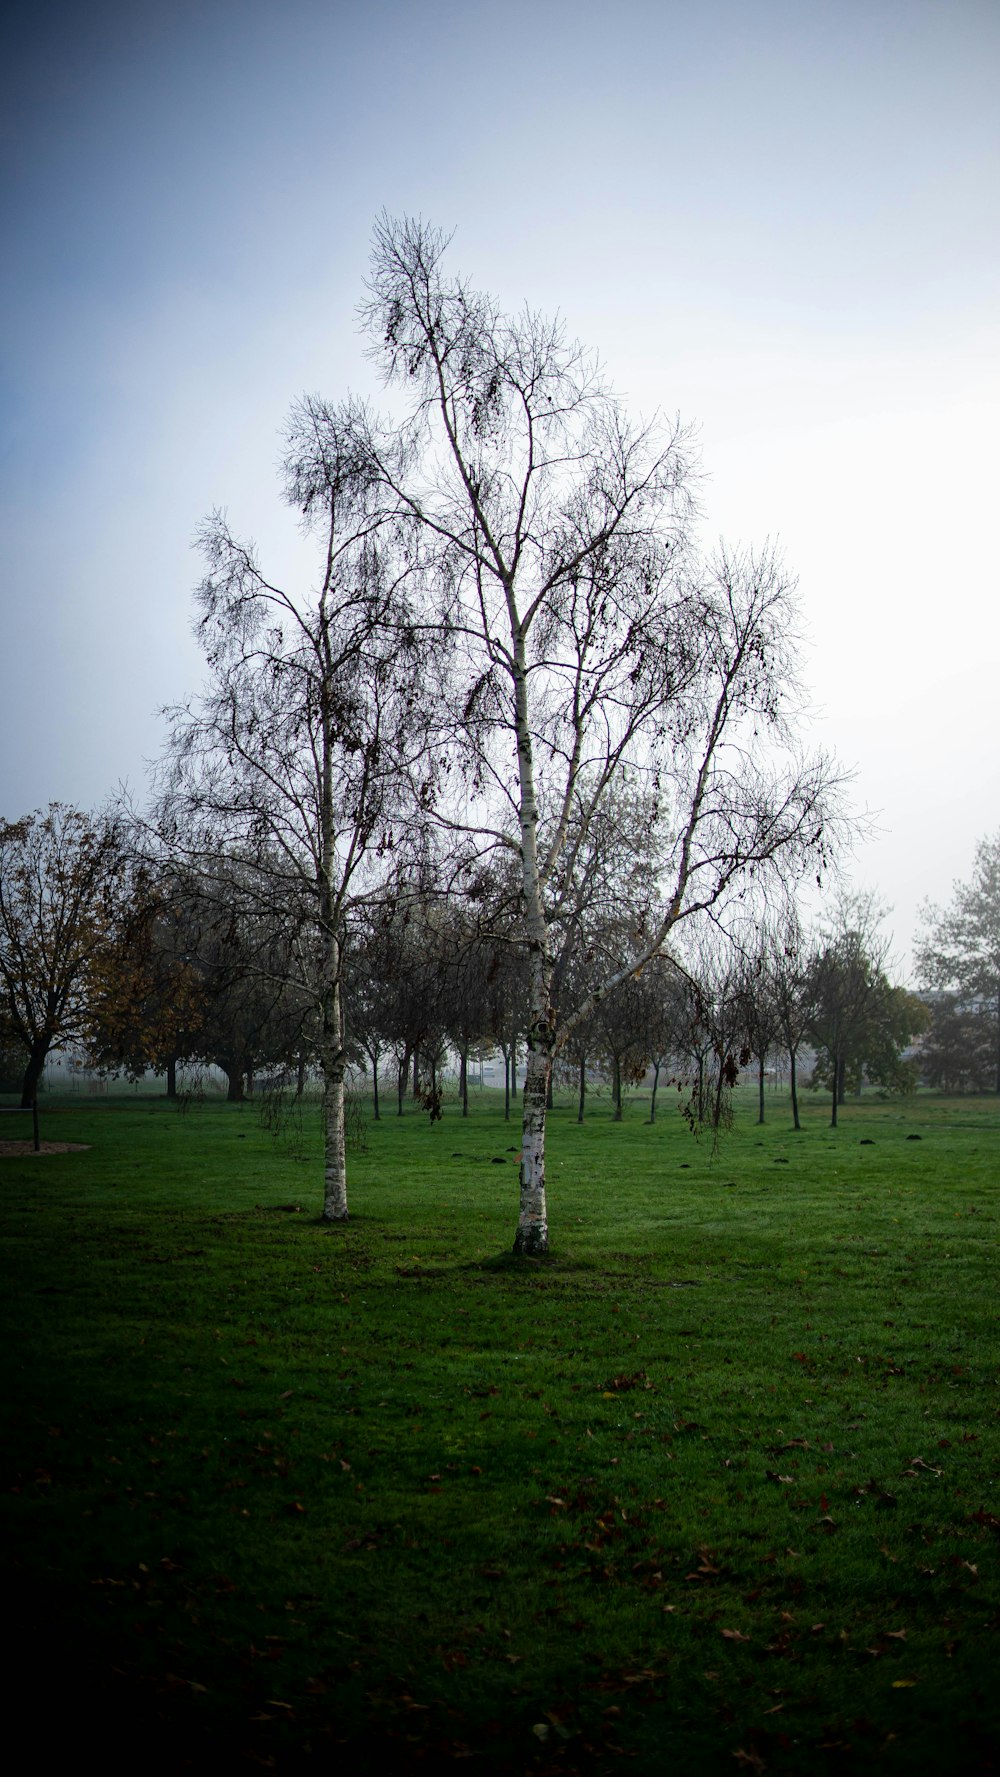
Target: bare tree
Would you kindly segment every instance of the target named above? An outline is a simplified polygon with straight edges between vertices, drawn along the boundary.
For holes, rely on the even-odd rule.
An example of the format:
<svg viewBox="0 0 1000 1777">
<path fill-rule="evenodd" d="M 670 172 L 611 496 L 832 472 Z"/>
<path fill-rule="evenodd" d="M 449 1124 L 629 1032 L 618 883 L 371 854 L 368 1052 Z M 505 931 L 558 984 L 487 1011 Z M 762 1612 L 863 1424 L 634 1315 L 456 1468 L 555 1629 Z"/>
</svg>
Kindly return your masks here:
<svg viewBox="0 0 1000 1777">
<path fill-rule="evenodd" d="M 653 1023 L 657 1009 L 657 985 L 651 965 L 640 974 L 631 976 L 602 998 L 596 1011 L 597 1047 L 611 1071 L 612 1118 L 618 1123 L 624 1119 L 624 1087 L 641 1084 L 653 1055 Z"/>
<path fill-rule="evenodd" d="M 738 949 L 712 926 L 701 920 L 688 933 L 684 960 L 687 979 L 684 996 L 685 1013 L 679 1026 L 679 1049 L 692 1065 L 692 1091 L 683 1109 L 693 1127 L 707 1126 L 717 1133 L 732 1121 L 732 1094 L 741 1070 L 751 1058 L 747 1038 L 743 967 Z"/>
<path fill-rule="evenodd" d="M 660 1076 L 665 1066 L 677 1070 L 682 1047 L 689 1003 L 690 983 L 666 957 L 654 958 L 642 975 L 649 988 L 649 998 L 645 1015 L 645 1027 L 653 1074 L 649 1123 L 655 1123 Z"/>
<path fill-rule="evenodd" d="M 365 321 L 386 381 L 405 390 L 413 403 L 402 425 L 387 425 L 354 408 L 353 433 L 390 510 L 409 521 L 441 622 L 456 649 L 448 710 L 469 762 L 461 789 L 438 814 L 481 845 L 507 846 L 520 862 L 521 939 L 531 964 L 517 1252 L 532 1256 L 548 1250 L 544 1147 L 546 1102 L 553 1059 L 602 998 L 663 950 L 679 921 L 700 909 L 717 907 L 736 886 L 777 862 L 792 873 L 822 851 L 829 839 L 835 777 L 825 759 L 805 762 L 793 751 L 789 722 L 794 703 L 792 587 L 773 554 L 725 554 L 704 571 L 689 556 L 693 472 L 688 438 L 679 425 L 634 424 L 605 382 L 597 364 L 561 327 L 529 311 L 514 316 L 443 269 L 446 238 L 421 222 L 382 220 L 377 229 Z M 574 1006 L 559 1005 L 552 990 L 560 933 L 571 920 L 595 853 L 595 827 L 609 797 L 625 784 L 643 808 L 653 865 L 643 908 L 624 927 L 623 950 Z"/>
<path fill-rule="evenodd" d="M 743 956 L 741 972 L 740 991 L 743 1007 L 743 1027 L 747 1048 L 757 1064 L 758 1104 L 758 1126 L 765 1123 L 765 1081 L 767 1060 L 781 1039 L 782 1029 L 781 1008 L 772 969 L 774 945 L 766 928 L 758 932 L 756 944 Z"/>
<path fill-rule="evenodd" d="M 421 729 L 423 644 L 410 623 L 405 604 L 405 569 L 374 515 L 351 441 L 307 404 L 294 411 L 286 438 L 285 494 L 321 547 L 318 591 L 294 592 L 266 580 L 252 545 L 237 538 L 218 512 L 205 525 L 200 539 L 208 570 L 199 590 L 196 632 L 206 654 L 210 677 L 203 695 L 171 713 L 171 743 L 161 781 L 160 832 L 188 868 L 221 882 L 246 921 L 266 924 L 279 914 L 289 935 L 287 967 L 280 968 L 280 984 L 305 997 L 313 1011 L 316 1050 L 324 1084 L 325 1166 L 324 1218 L 340 1223 L 348 1214 L 344 1127 L 346 1051 L 342 997 L 344 936 L 348 916 L 394 865 L 404 824 L 411 814 L 409 793 Z M 258 971 L 266 980 L 275 966 L 262 954 Z"/>
<path fill-rule="evenodd" d="M 801 1131 L 798 1091 L 798 1055 L 809 1029 L 811 1012 L 810 997 L 809 960 L 806 943 L 797 914 L 793 907 L 780 923 L 767 932 L 767 969 L 783 1046 L 789 1061 L 789 1078 L 794 1130 Z"/>
</svg>

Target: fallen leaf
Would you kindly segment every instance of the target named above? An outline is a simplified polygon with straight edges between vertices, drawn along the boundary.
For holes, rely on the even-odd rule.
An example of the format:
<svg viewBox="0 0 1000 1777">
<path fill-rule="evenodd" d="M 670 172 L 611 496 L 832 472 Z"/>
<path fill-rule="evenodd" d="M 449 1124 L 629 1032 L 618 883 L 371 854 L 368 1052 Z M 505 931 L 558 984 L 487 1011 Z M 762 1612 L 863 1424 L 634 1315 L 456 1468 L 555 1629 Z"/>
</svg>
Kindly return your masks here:
<svg viewBox="0 0 1000 1777">
<path fill-rule="evenodd" d="M 763 1773 L 767 1768 L 765 1762 L 761 1756 L 754 1751 L 748 1752 L 741 1747 L 732 1752 L 733 1759 L 743 1768 L 751 1768 L 757 1773 Z"/>
</svg>

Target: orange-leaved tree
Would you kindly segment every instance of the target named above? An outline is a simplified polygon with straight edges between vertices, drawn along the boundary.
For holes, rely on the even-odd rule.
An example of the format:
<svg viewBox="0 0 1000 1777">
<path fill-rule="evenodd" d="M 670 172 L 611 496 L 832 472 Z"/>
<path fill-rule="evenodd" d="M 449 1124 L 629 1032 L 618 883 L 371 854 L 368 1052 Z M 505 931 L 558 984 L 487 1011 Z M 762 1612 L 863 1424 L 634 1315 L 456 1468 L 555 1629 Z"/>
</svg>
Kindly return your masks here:
<svg viewBox="0 0 1000 1777">
<path fill-rule="evenodd" d="M 32 1105 L 48 1053 L 53 1047 L 87 1042 L 91 1031 L 98 974 L 118 940 L 130 863 L 123 824 L 115 814 L 93 815 L 64 804 L 54 803 L 15 822 L 0 821 L 0 986 L 6 1027 L 28 1055 L 22 1085 L 22 1105 Z"/>
</svg>

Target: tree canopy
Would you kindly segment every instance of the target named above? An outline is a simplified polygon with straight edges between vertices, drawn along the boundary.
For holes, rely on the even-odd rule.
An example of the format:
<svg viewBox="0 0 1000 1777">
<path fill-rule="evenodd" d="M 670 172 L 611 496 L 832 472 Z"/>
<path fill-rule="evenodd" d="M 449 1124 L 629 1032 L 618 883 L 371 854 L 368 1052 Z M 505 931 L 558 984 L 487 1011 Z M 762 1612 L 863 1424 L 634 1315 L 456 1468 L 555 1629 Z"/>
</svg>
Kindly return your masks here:
<svg viewBox="0 0 1000 1777">
<path fill-rule="evenodd" d="M 955 881 L 951 905 L 944 909 L 928 902 L 923 907 L 924 930 L 916 948 L 916 965 L 921 981 L 928 987 L 954 991 L 966 1012 L 987 1009 L 994 1029 L 993 1085 L 1000 1093 L 1000 830 L 995 836 L 983 838 L 976 846 L 972 874 L 968 881 Z"/>
<path fill-rule="evenodd" d="M 15 822 L 0 821 L 0 980 L 6 1036 L 26 1053 L 21 1103 L 32 1104 L 48 1053 L 56 1045 L 89 1042 L 95 1022 L 102 970 L 107 970 L 121 941 L 129 860 L 122 823 L 113 815 L 92 816 L 66 804 L 54 803 Z"/>
</svg>

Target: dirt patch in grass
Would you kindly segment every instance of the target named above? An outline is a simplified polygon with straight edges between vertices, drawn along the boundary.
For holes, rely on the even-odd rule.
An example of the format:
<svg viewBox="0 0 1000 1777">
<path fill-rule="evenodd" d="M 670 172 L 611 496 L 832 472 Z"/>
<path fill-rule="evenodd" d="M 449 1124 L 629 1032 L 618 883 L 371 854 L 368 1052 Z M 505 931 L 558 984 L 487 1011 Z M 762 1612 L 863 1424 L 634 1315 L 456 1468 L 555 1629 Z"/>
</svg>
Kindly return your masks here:
<svg viewBox="0 0 1000 1777">
<path fill-rule="evenodd" d="M 18 1157 L 37 1153 L 44 1155 L 59 1153 L 85 1151 L 89 1149 L 90 1144 L 42 1141 L 38 1150 L 35 1150 L 32 1140 L 0 1140 L 0 1157 Z"/>
</svg>

